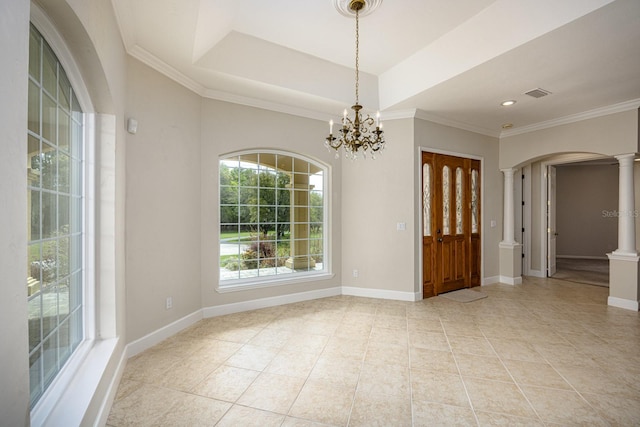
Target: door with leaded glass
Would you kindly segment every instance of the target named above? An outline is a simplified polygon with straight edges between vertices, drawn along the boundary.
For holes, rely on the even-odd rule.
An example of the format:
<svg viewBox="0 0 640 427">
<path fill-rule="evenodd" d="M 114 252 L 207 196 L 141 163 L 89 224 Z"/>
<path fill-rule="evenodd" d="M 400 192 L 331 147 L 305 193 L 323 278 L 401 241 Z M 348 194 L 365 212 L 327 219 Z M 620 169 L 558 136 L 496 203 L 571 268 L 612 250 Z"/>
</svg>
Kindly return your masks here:
<svg viewBox="0 0 640 427">
<path fill-rule="evenodd" d="M 440 154 L 423 152 L 422 157 L 423 277 L 423 294 L 425 298 L 458 289 L 480 285 L 480 161 L 459 157 Z"/>
</svg>

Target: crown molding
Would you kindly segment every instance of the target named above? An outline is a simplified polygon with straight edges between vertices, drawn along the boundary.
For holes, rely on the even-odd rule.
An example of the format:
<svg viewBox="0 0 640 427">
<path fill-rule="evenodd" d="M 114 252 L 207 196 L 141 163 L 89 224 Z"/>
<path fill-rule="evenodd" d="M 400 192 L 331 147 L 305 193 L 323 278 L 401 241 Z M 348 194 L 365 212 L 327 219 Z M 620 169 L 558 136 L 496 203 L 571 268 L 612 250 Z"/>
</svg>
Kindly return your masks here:
<svg viewBox="0 0 640 427">
<path fill-rule="evenodd" d="M 498 132 L 488 129 L 453 120 L 440 117 L 426 112 L 422 110 L 416 110 L 416 118 L 455 128 L 472 132 L 480 134 L 487 136 L 498 138 L 500 136 Z"/>
<path fill-rule="evenodd" d="M 222 91 L 209 89 L 205 89 L 201 95 L 206 98 L 257 108 L 293 115 L 301 117 L 319 120 L 328 122 L 333 116 L 329 114 L 317 111 L 264 100 L 245 96 L 238 95 Z"/>
<path fill-rule="evenodd" d="M 617 113 L 640 108 L 640 99 L 634 99 L 632 100 L 575 114 L 530 125 L 500 132 L 499 138 L 504 138 L 521 134 L 533 132 L 558 126 L 595 118 Z"/>
<path fill-rule="evenodd" d="M 182 85 L 188 89 L 204 97 L 205 88 L 194 80 L 188 77 L 178 70 L 169 65 L 138 45 L 135 45 L 127 50 L 130 55 L 171 79 Z"/>
<path fill-rule="evenodd" d="M 394 120 L 405 119 L 410 118 L 408 119 L 416 118 L 417 109 L 407 109 L 405 110 L 385 111 L 381 111 L 381 119 L 385 120 Z"/>
<path fill-rule="evenodd" d="M 126 51 L 135 58 L 174 81 L 202 97 L 227 102 L 293 115 L 306 118 L 327 121 L 332 117 L 332 115 L 318 111 L 293 106 L 235 94 L 228 92 L 217 90 L 207 88 L 188 77 L 178 70 L 174 68 L 139 46 L 136 45 Z"/>
<path fill-rule="evenodd" d="M 127 50 L 128 54 L 190 90 L 203 97 L 293 115 L 317 120 L 328 121 L 332 115 L 318 111 L 293 106 L 206 88 L 138 45 L 134 45 Z M 528 133 L 567 124 L 640 108 L 640 98 L 567 116 L 500 132 L 437 116 L 418 109 L 412 109 L 393 111 L 382 111 L 383 120 L 396 120 L 410 118 L 415 118 L 491 137 L 502 138 Z"/>
</svg>

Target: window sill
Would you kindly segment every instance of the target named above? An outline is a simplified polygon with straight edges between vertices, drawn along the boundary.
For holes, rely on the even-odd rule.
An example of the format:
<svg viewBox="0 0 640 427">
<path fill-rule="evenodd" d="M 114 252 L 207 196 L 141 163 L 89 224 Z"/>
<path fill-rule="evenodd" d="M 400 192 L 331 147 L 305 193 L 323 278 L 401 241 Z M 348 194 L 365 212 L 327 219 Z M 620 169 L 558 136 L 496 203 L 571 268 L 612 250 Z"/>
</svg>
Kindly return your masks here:
<svg viewBox="0 0 640 427">
<path fill-rule="evenodd" d="M 328 272 L 319 272 L 319 273 L 300 275 L 296 275 L 292 277 L 272 279 L 265 279 L 257 280 L 253 279 L 235 280 L 231 283 L 222 285 L 219 283 L 216 289 L 216 292 L 221 293 L 226 293 L 242 291 L 263 288 L 288 285 L 302 283 L 325 280 L 329 280 L 336 275 Z"/>
<path fill-rule="evenodd" d="M 114 353 L 118 340 L 117 338 L 103 340 L 87 341 L 75 356 L 63 369 L 31 413 L 31 425 L 81 425 L 84 416 L 93 398 L 111 357 Z"/>
</svg>

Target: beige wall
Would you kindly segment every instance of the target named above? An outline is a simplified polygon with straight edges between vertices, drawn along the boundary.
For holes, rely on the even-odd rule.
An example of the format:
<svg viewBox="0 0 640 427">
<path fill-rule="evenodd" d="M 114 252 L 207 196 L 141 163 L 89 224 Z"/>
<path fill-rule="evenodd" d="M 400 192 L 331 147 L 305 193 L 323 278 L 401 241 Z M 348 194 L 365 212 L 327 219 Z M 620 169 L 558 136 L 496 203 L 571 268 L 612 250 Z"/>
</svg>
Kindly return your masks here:
<svg viewBox="0 0 640 427">
<path fill-rule="evenodd" d="M 199 253 L 201 258 L 201 298 L 203 307 L 213 307 L 221 305 L 335 287 L 341 284 L 341 223 L 341 160 L 337 160 L 323 147 L 323 138 L 327 131 L 327 124 L 319 121 L 245 106 L 207 99 L 202 99 L 201 137 L 201 156 L 200 169 L 201 191 L 201 248 Z M 332 271 L 334 275 L 331 279 L 234 292 L 220 293 L 216 291 L 218 276 L 218 161 L 221 155 L 240 150 L 263 148 L 289 151 L 302 154 L 330 166 L 331 180 L 330 200 L 331 206 L 329 224 L 331 228 L 330 241 Z"/>
<path fill-rule="evenodd" d="M 526 164 L 559 153 L 596 153 L 610 156 L 638 152 L 638 110 L 633 110 L 622 112 L 523 134 L 500 138 L 500 168 L 508 168 Z"/>
<path fill-rule="evenodd" d="M 413 119 L 388 120 L 384 124 L 386 147 L 381 155 L 374 160 L 359 159 L 353 162 L 344 159 L 343 174 L 342 219 L 342 250 L 343 256 L 342 285 L 350 287 L 383 290 L 412 294 L 417 291 L 415 277 L 417 265 L 414 258 L 416 231 L 414 217 L 414 176 L 416 172 Z M 406 223 L 406 231 L 397 231 L 397 223 Z M 358 270 L 358 277 L 354 277 L 353 270 Z"/>
<path fill-rule="evenodd" d="M 0 165 L 0 192 L 3 202 L 0 225 L 0 262 L 2 298 L 0 298 L 0 340 L 2 344 L 0 352 L 0 423 L 15 426 L 29 426 L 29 384 L 27 332 L 27 306 L 25 286 L 27 256 L 27 200 L 26 195 L 27 153 L 25 133 L 27 120 L 27 87 L 29 2 L 1 2 L 0 7 L 0 55 L 3 59 L 3 75 L 0 81 L 0 127 L 2 131 Z"/>
<path fill-rule="evenodd" d="M 612 213 L 618 209 L 618 168 L 614 159 L 613 165 L 592 165 L 588 166 L 570 165 L 557 165 L 556 170 L 556 224 L 558 234 L 556 252 L 558 257 L 566 256 L 575 257 L 597 257 L 606 259 L 606 253 L 610 253 L 617 248 L 617 217 Z"/>
<path fill-rule="evenodd" d="M 128 69 L 127 116 L 138 120 L 137 134 L 127 136 L 126 264 L 127 341 L 131 342 L 201 308 L 200 291 L 200 209 L 201 203 L 200 160 L 200 119 L 201 97 L 134 59 L 130 59 Z M 173 299 L 173 309 L 166 310 L 166 297 Z"/>
</svg>

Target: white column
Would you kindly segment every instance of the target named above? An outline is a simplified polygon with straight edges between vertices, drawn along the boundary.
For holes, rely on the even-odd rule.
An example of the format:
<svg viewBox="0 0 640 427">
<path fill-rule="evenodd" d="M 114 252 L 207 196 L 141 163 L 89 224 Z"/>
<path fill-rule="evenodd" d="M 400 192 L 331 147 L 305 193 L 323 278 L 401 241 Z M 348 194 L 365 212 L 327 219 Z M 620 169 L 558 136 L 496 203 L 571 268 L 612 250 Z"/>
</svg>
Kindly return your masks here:
<svg viewBox="0 0 640 427">
<path fill-rule="evenodd" d="M 626 154 L 615 157 L 619 162 L 619 197 L 618 220 L 618 247 L 613 253 L 617 255 L 622 255 L 637 256 L 635 232 L 635 207 L 634 184 L 634 164 L 635 154 Z"/>
<path fill-rule="evenodd" d="M 514 175 L 515 169 L 502 169 L 504 176 L 504 199 L 503 204 L 504 204 L 503 227 L 503 239 L 502 243 L 512 244 L 516 243 L 514 236 L 515 211 L 514 208 Z"/>
<path fill-rule="evenodd" d="M 503 239 L 499 245 L 500 261 L 500 282 L 506 284 L 517 285 L 522 283 L 521 270 L 521 258 L 522 254 L 521 249 L 521 245 L 516 242 L 514 229 L 515 219 L 514 194 L 514 174 L 517 169 L 502 169 L 504 176 L 504 193 L 503 202 L 504 206 L 503 223 Z"/>
</svg>

